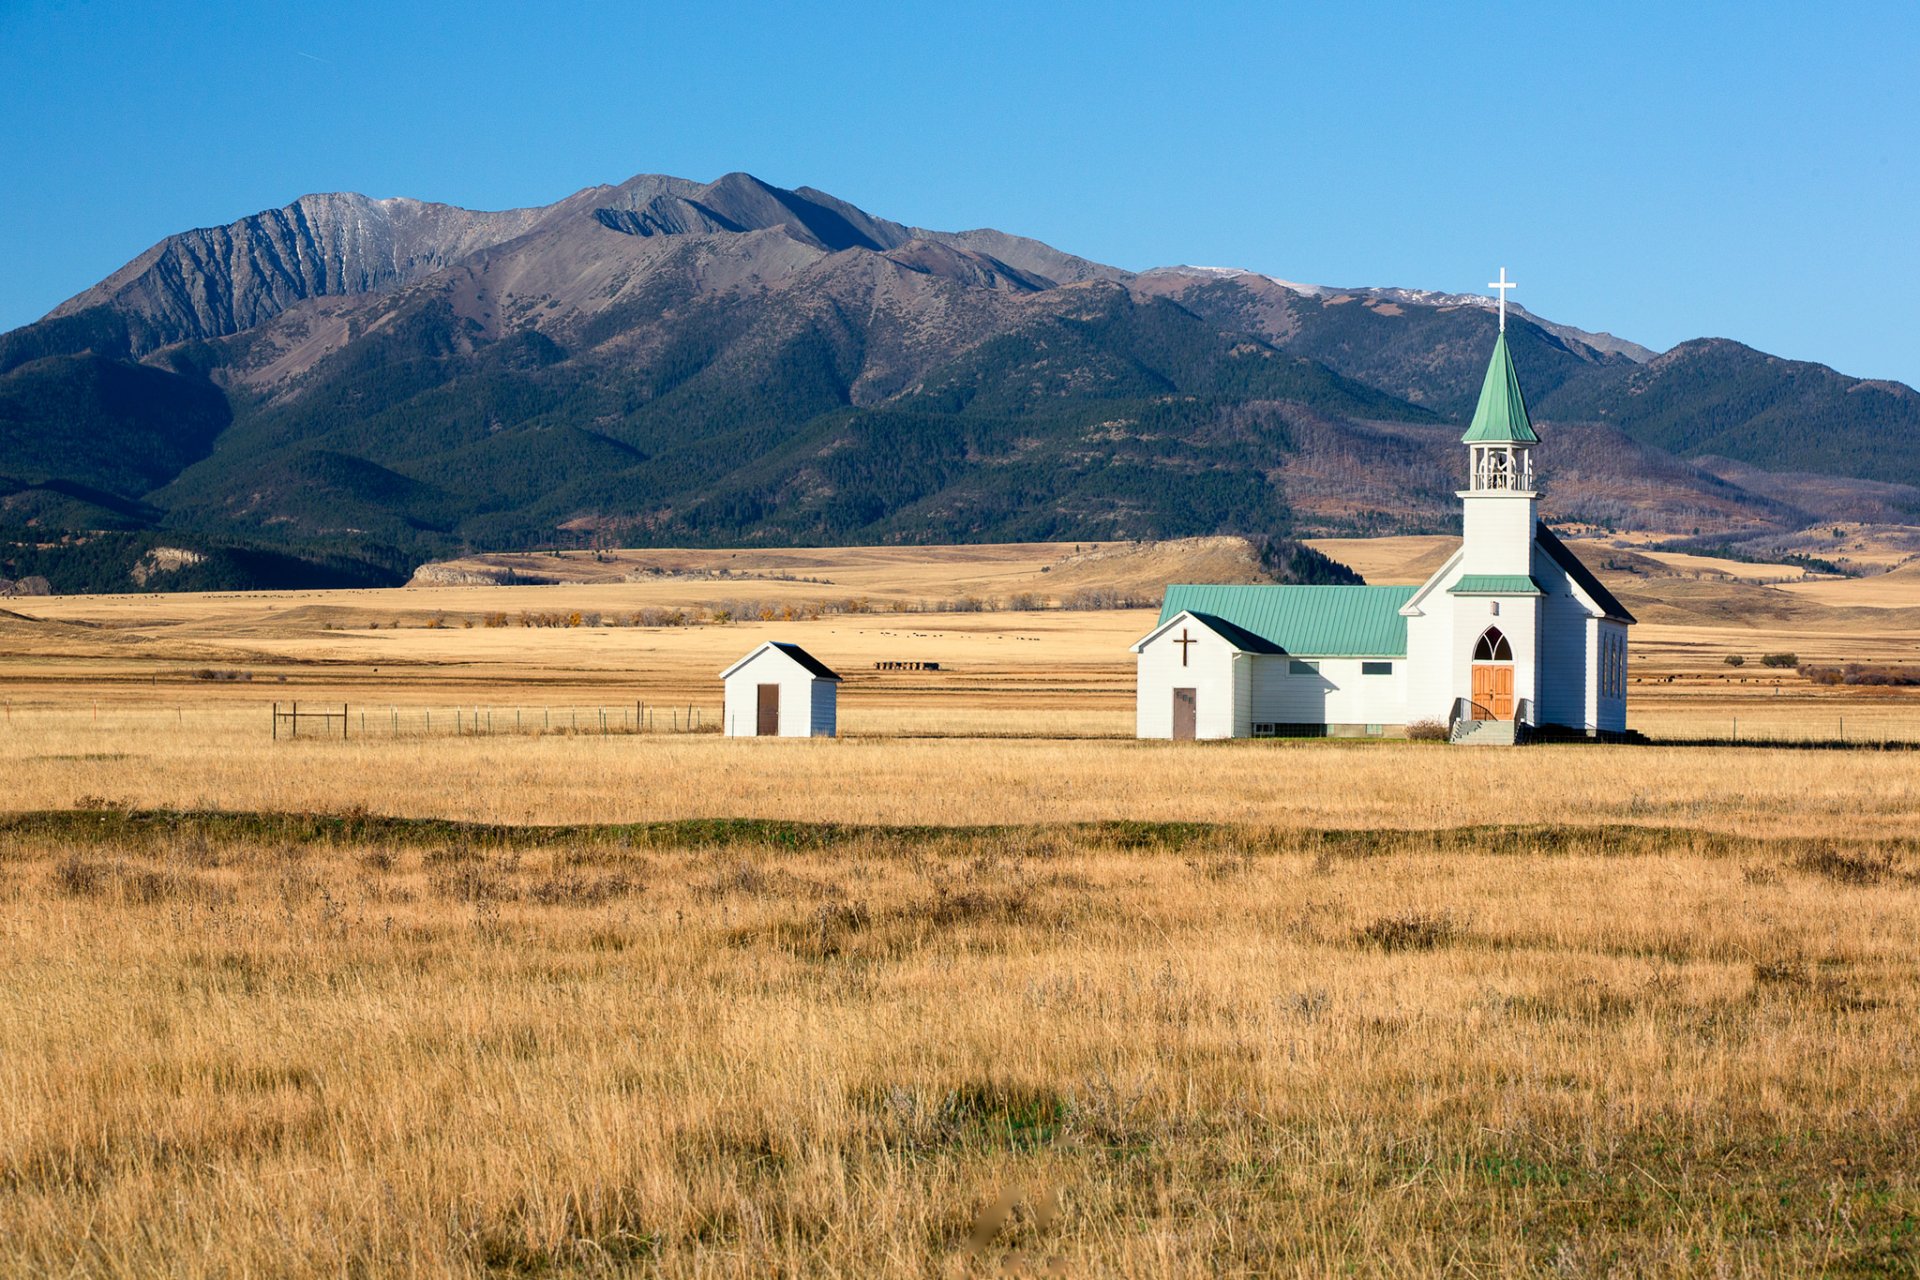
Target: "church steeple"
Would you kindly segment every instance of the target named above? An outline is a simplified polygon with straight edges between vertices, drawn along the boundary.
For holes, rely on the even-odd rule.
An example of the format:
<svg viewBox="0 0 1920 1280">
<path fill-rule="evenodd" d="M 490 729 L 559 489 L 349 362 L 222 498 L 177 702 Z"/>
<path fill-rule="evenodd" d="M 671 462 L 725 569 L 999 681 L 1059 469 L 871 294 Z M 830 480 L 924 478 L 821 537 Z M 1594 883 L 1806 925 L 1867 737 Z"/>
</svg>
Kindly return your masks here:
<svg viewBox="0 0 1920 1280">
<path fill-rule="evenodd" d="M 1499 333 L 1480 393 L 1474 416 L 1461 441 L 1469 446 L 1471 466 L 1469 491 L 1502 490 L 1532 492 L 1534 484 L 1530 447 L 1540 442 L 1529 417 L 1505 337 L 1505 291 L 1516 286 L 1501 268 L 1501 279 L 1488 285 L 1500 291 Z"/>
</svg>

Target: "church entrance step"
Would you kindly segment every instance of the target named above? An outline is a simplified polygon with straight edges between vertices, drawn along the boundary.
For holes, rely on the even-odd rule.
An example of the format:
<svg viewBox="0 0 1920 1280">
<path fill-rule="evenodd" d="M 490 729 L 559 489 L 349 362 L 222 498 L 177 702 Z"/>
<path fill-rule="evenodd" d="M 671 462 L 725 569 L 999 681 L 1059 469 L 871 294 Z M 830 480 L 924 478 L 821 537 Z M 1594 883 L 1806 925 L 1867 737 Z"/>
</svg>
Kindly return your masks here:
<svg viewBox="0 0 1920 1280">
<path fill-rule="evenodd" d="M 1478 745 L 1514 745 L 1517 740 L 1515 722 L 1506 720 L 1463 720 L 1455 722 L 1450 737 L 1450 742 L 1457 744 Z"/>
</svg>

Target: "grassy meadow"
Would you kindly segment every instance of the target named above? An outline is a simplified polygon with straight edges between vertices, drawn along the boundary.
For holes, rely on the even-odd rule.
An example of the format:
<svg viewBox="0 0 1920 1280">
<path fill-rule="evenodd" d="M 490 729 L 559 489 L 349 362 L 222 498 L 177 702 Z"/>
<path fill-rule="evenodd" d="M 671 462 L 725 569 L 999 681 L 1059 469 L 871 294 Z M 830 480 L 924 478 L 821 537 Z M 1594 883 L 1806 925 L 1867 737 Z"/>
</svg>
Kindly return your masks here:
<svg viewBox="0 0 1920 1280">
<path fill-rule="evenodd" d="M 920 611 L 961 588 L 1037 593 L 1056 572 L 1123 597 L 1166 563 L 1103 548 L 752 565 L 717 580 L 681 570 L 535 586 L 436 586 L 394 591 L 8 601 L 0 630 L 0 1275 L 1376 1275 L 1735 1276 L 1920 1275 L 1920 749 L 1920 689 L 1817 685 L 1758 659 L 1920 663 L 1920 624 L 1895 575 L 1795 594 L 1749 582 L 1626 575 L 1618 587 L 1637 611 L 1631 717 L 1660 745 L 1477 751 L 1417 742 L 1142 744 L 1131 737 L 1131 642 L 1151 610 Z M 674 730 L 688 708 L 717 714 L 719 667 L 768 637 L 794 638 L 845 672 L 839 741 L 741 742 Z M 487 626 L 487 617 L 700 608 L 784 591 L 800 607 L 857 585 L 866 607 L 706 625 Z M 270 738 L 270 702 L 348 705 L 348 740 Z M 1433 548 L 1392 539 L 1368 571 L 1415 570 Z M 634 733 L 629 717 L 641 704 L 677 719 Z M 939 671 L 878 671 L 888 661 L 940 662 Z"/>
</svg>

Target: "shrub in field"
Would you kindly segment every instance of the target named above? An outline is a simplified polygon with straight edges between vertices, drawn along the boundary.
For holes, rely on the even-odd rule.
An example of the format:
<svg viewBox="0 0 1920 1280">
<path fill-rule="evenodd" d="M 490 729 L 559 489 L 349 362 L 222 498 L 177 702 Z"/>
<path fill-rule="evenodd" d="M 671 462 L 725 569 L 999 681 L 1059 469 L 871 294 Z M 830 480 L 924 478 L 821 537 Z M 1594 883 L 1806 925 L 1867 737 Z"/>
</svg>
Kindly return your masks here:
<svg viewBox="0 0 1920 1280">
<path fill-rule="evenodd" d="M 1800 665 L 1796 653 L 1773 653 L 1762 656 L 1761 665 L 1771 668 L 1791 668 Z"/>
<path fill-rule="evenodd" d="M 1902 687 L 1920 686 L 1920 668 L 1851 663 L 1841 667 L 1807 666 L 1800 668 L 1800 674 L 1813 683 L 1823 685 Z"/>
<path fill-rule="evenodd" d="M 1447 725 L 1442 721 L 1435 719 L 1424 719 L 1408 723 L 1406 730 L 1407 737 L 1414 741 L 1446 741 L 1449 736 Z"/>
<path fill-rule="evenodd" d="M 1728 666 L 1737 668 L 1744 666 L 1745 660 L 1742 655 L 1730 654 L 1724 657 L 1723 662 Z"/>
</svg>

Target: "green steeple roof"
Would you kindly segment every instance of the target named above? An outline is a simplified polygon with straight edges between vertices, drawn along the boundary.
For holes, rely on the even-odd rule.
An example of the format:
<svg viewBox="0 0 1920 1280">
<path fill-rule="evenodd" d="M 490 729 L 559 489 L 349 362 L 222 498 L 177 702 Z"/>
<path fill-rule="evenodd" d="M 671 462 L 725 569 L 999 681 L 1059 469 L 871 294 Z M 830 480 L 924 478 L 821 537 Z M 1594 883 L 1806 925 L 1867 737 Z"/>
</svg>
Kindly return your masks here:
<svg viewBox="0 0 1920 1280">
<path fill-rule="evenodd" d="M 1462 443 L 1539 443 L 1539 438 L 1532 428 L 1503 331 L 1499 336 L 1484 380 L 1475 414 L 1468 430 L 1462 438 Z"/>
</svg>

